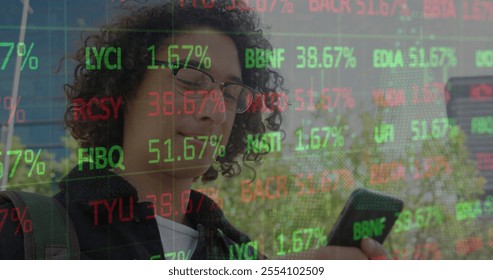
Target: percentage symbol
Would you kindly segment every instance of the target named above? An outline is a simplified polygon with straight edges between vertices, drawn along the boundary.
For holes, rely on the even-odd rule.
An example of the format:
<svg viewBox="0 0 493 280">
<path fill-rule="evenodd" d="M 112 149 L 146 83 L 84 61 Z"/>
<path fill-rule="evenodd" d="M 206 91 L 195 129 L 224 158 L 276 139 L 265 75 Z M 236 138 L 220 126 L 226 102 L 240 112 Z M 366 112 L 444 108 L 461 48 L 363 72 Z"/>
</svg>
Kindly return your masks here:
<svg viewBox="0 0 493 280">
<path fill-rule="evenodd" d="M 271 3 L 269 10 L 269 12 L 273 12 L 274 8 L 276 5 L 276 0 L 273 0 Z"/>
<path fill-rule="evenodd" d="M 210 197 L 214 200 L 216 200 L 217 199 L 219 194 L 219 190 L 215 189 L 217 188 L 211 187 L 209 187 L 207 192 L 208 192 L 209 197 Z"/>
<path fill-rule="evenodd" d="M 221 95 L 222 93 L 214 90 L 210 92 L 210 100 L 214 102 L 213 112 L 217 112 L 219 109 L 219 112 L 224 113 L 226 109 L 225 108 L 225 104 L 223 99 L 222 101 Z"/>
<path fill-rule="evenodd" d="M 26 149 L 24 153 L 24 159 L 25 163 L 30 164 L 31 164 L 31 167 L 28 173 L 28 177 L 30 178 L 35 167 L 36 167 L 36 174 L 39 175 L 44 175 L 46 170 L 45 169 L 45 162 L 41 161 L 38 162 L 39 157 L 41 153 L 41 149 L 39 149 L 35 157 L 34 156 L 34 151 L 31 149 Z"/>
<path fill-rule="evenodd" d="M 24 123 L 26 114 L 24 109 L 21 109 L 17 110 L 17 107 L 20 102 L 21 98 L 21 96 L 18 97 L 16 102 L 12 102 L 12 97 L 8 96 L 4 98 L 3 103 L 3 108 L 10 111 L 8 121 L 7 119 L 7 124 L 11 124 L 9 123 L 13 120 L 15 115 L 15 121 L 19 123 Z"/>
<path fill-rule="evenodd" d="M 354 108 L 355 102 L 353 95 L 352 97 L 351 89 L 349 88 L 345 88 L 342 94 L 343 94 L 344 103 L 344 107 L 347 109 L 348 108 Z"/>
<path fill-rule="evenodd" d="M 449 66 L 455 67 L 457 64 L 457 58 L 455 54 L 455 50 L 450 48 L 448 48 L 446 52 L 446 55 L 449 61 Z"/>
<path fill-rule="evenodd" d="M 220 198 L 217 198 L 216 203 L 220 206 L 218 207 L 223 208 L 224 204 L 224 201 L 222 197 L 218 197 Z"/>
<path fill-rule="evenodd" d="M 186 256 L 186 260 L 190 260 L 192 255 L 192 253 L 191 249 L 189 249 Z"/>
<path fill-rule="evenodd" d="M 206 56 L 206 53 L 208 49 L 208 46 L 205 46 L 205 49 L 201 48 L 203 47 L 199 45 L 195 47 L 195 53 L 196 57 L 200 57 L 198 68 L 202 67 L 202 63 L 206 69 L 210 69 L 211 67 L 211 58 L 208 56 Z"/>
<path fill-rule="evenodd" d="M 225 154 L 225 146 L 220 144 L 222 140 L 222 135 L 219 136 L 219 140 L 216 135 L 212 135 L 210 138 L 209 144 L 216 149 L 214 150 L 213 155 L 214 160 L 218 154 L 220 156 L 223 157 Z"/>
<path fill-rule="evenodd" d="M 459 126 L 455 125 L 454 125 L 450 127 L 449 134 L 449 139 L 453 139 L 457 138 L 457 137 L 459 133 Z"/>
<path fill-rule="evenodd" d="M 318 241 L 318 247 L 321 247 L 326 246 L 327 241 L 326 238 L 325 233 L 324 235 L 323 231 L 321 227 L 316 227 L 315 230 L 315 235 Z"/>
<path fill-rule="evenodd" d="M 400 4 L 401 14 L 399 15 L 403 16 L 407 16 L 406 17 L 410 16 L 410 10 L 406 2 L 404 2 Z M 395 6 L 395 3 L 394 4 Z"/>
<path fill-rule="evenodd" d="M 223 198 L 219 197 L 220 190 L 221 189 L 212 187 L 208 189 L 209 195 L 219 206 L 219 207 L 223 208 L 222 207 L 224 203 Z M 211 207 L 213 207 L 212 205 Z"/>
<path fill-rule="evenodd" d="M 38 57 L 30 55 L 33 47 L 34 47 L 34 43 L 31 43 L 26 53 L 26 47 L 25 43 L 21 42 L 17 44 L 17 55 L 24 58 L 21 65 L 21 71 L 23 70 L 28 60 L 29 62 L 29 69 L 34 70 L 38 69 L 38 61 L 39 63 Z"/>
<path fill-rule="evenodd" d="M 281 11 L 281 13 L 285 13 L 286 12 L 290 14 L 292 14 L 294 10 L 293 3 L 288 0 L 281 0 L 281 1 L 283 4 Z"/>
<path fill-rule="evenodd" d="M 223 203 L 223 199 L 219 197 L 219 194 L 220 190 L 215 188 L 216 187 L 211 187 L 206 190 L 203 191 L 204 195 L 205 194 L 211 199 L 215 202 L 210 205 L 210 210 L 216 209 L 219 205 L 219 208 L 222 208 Z"/>
<path fill-rule="evenodd" d="M 326 100 L 327 104 L 323 104 L 325 103 L 324 100 L 321 100 L 321 106 L 323 109 L 327 109 L 329 110 L 333 109 L 331 107 L 332 100 L 331 96 L 327 96 L 325 100 Z"/>
<path fill-rule="evenodd" d="M 343 51 L 343 55 L 346 59 L 345 68 L 355 68 L 357 64 L 357 61 L 355 56 L 354 55 L 354 48 L 344 47 Z"/>
<path fill-rule="evenodd" d="M 25 217 L 27 212 L 27 208 L 25 208 L 22 214 L 22 215 L 23 216 L 19 215 L 19 209 L 17 208 L 13 208 L 11 212 L 11 220 L 15 222 L 18 220 L 19 224 L 16 228 L 14 235 L 18 234 L 21 228 L 21 226 L 24 233 L 28 233 L 32 231 L 32 222 L 30 219 L 26 219 Z"/>
<path fill-rule="evenodd" d="M 333 127 L 331 131 L 332 131 L 332 135 L 334 139 L 333 147 L 343 147 L 344 145 L 344 138 L 342 134 L 342 128 L 340 127 Z"/>
<path fill-rule="evenodd" d="M 437 207 L 436 207 L 433 212 L 434 212 L 436 220 L 436 224 L 440 225 L 444 222 L 444 218 L 443 214 L 439 208 Z"/>
</svg>

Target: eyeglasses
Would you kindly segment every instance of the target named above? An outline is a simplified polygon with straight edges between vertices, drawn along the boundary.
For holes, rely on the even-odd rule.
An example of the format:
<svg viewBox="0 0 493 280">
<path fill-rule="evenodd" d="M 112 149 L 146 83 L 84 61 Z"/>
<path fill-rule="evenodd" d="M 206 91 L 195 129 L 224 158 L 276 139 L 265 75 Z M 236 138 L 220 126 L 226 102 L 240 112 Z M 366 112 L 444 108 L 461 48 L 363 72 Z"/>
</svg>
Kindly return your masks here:
<svg viewBox="0 0 493 280">
<path fill-rule="evenodd" d="M 205 90 L 209 91 L 215 83 L 220 84 L 223 95 L 226 110 L 238 113 L 242 113 L 246 111 L 253 102 L 256 95 L 255 90 L 243 84 L 234 82 L 226 82 L 216 81 L 210 74 L 191 66 L 186 66 L 183 64 L 169 64 L 169 66 L 175 79 L 178 93 L 183 96 L 185 91 L 192 91 L 192 94 L 187 94 L 187 98 L 199 99 L 204 98 L 204 94 L 199 94 L 197 90 Z M 156 62 L 167 66 L 167 62 L 156 60 Z"/>
</svg>

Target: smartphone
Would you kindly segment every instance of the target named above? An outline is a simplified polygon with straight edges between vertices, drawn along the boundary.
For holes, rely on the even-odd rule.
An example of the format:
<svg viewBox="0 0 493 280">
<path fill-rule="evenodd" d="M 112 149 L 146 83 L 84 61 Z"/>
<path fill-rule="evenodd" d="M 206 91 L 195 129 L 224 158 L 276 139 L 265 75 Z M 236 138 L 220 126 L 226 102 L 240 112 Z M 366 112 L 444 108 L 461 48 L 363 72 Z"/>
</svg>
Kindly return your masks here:
<svg viewBox="0 0 493 280">
<path fill-rule="evenodd" d="M 337 221 L 328 236 L 327 246 L 337 246 L 360 247 L 361 240 L 366 237 L 370 237 L 383 244 L 398 217 L 398 213 L 402 211 L 404 203 L 400 199 L 376 192 L 360 188 L 354 191 L 350 196 Z"/>
</svg>

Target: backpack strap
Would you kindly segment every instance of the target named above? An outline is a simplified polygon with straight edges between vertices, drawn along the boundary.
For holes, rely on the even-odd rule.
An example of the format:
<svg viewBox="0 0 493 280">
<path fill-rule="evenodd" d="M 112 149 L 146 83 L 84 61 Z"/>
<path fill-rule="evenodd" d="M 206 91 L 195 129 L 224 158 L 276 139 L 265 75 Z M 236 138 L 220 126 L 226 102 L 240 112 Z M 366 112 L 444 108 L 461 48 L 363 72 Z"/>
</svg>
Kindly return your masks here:
<svg viewBox="0 0 493 280">
<path fill-rule="evenodd" d="M 25 259 L 80 259 L 80 252 L 78 240 L 75 230 L 66 210 L 58 201 L 53 198 L 37 194 L 18 191 L 4 191 L 0 193 L 0 199 L 6 199 L 11 201 L 15 207 L 11 210 L 17 212 L 16 214 L 19 221 L 19 227 L 23 230 L 24 242 Z"/>
</svg>

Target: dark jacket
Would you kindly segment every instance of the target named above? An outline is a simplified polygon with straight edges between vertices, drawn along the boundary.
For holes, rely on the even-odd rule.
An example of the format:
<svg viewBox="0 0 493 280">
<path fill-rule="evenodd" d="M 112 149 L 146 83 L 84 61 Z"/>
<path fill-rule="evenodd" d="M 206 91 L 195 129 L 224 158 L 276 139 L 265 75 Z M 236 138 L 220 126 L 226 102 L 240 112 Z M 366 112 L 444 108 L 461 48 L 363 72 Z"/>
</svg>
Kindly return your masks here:
<svg viewBox="0 0 493 280">
<path fill-rule="evenodd" d="M 75 228 L 79 241 L 82 259 L 164 259 L 164 254 L 152 203 L 148 202 L 138 202 L 137 192 L 135 188 L 120 176 L 108 170 L 80 171 L 75 167 L 59 184 L 60 192 L 54 196 L 67 210 Z M 236 229 L 226 220 L 222 211 L 215 202 L 200 192 L 191 191 L 189 205 L 190 213 L 186 214 L 194 229 L 199 230 L 199 239 L 197 247 L 191 259 L 251 259 L 264 258 L 258 254 L 256 243 L 251 241 L 247 236 Z M 18 229 L 18 222 L 7 219 L 0 234 L 0 259 L 24 259 L 23 235 Z M 13 204 L 0 205 L 0 209 L 13 209 Z"/>
</svg>

